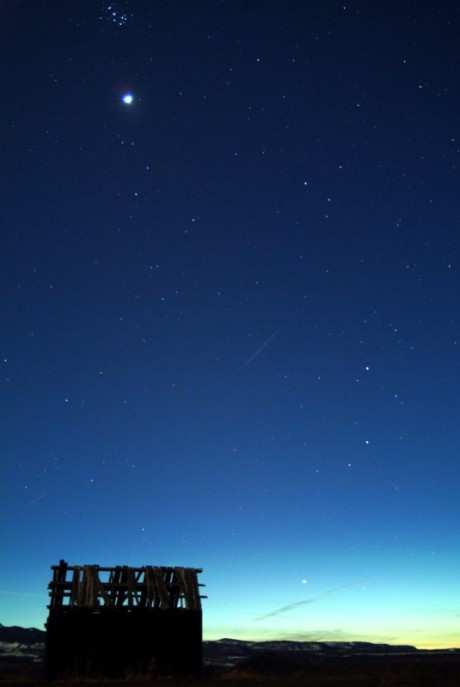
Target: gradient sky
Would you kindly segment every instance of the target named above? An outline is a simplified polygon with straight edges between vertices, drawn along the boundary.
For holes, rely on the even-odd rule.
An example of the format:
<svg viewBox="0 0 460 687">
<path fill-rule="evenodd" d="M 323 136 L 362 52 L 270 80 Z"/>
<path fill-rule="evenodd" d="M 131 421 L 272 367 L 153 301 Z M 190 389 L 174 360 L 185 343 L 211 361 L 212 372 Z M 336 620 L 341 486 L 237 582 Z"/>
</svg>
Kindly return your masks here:
<svg viewBox="0 0 460 687">
<path fill-rule="evenodd" d="M 0 623 L 41 626 L 45 620 L 49 566 L 63 557 L 71 563 L 189 565 L 205 568 L 205 637 L 355 639 L 433 646 L 460 646 L 459 527 L 460 174 L 459 10 L 456 4 L 271 1 L 100 1 L 3 0 L 1 29 L 0 378 L 1 406 L 0 545 Z"/>
</svg>

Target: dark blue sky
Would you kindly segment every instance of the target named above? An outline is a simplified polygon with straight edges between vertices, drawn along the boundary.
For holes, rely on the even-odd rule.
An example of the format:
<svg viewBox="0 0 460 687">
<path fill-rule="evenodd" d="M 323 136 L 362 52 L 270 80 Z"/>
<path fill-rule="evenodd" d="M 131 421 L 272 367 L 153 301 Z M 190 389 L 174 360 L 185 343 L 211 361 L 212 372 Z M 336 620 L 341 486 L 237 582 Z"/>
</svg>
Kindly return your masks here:
<svg viewBox="0 0 460 687">
<path fill-rule="evenodd" d="M 361 638 L 409 642 L 423 646 L 458 645 L 459 490 L 459 164 L 460 160 L 459 9 L 449 2 L 437 8 L 415 3 L 229 1 L 169 2 L 7 1 L 1 2 L 1 339 L 1 557 L 0 622 L 30 625 L 44 622 L 49 565 L 64 557 L 72 563 L 202 565 L 209 598 L 205 605 L 205 636 Z M 264 620 L 254 619 L 302 599 L 315 601 Z"/>
</svg>

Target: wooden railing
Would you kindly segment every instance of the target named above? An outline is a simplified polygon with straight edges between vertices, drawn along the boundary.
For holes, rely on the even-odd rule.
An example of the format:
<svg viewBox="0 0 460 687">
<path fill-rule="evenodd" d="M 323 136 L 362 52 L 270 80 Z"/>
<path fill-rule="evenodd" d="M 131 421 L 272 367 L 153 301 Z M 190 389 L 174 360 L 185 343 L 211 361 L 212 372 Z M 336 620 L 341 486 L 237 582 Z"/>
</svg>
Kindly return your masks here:
<svg viewBox="0 0 460 687">
<path fill-rule="evenodd" d="M 95 565 L 69 565 L 62 559 L 58 565 L 52 566 L 53 577 L 48 586 L 50 593 L 50 610 L 66 607 L 91 608 L 109 607 L 114 608 L 141 608 L 201 610 L 201 598 L 206 598 L 198 592 L 203 585 L 198 582 L 198 576 L 203 570 L 196 568 L 147 566 L 139 567 L 122 566 L 106 567 Z"/>
</svg>

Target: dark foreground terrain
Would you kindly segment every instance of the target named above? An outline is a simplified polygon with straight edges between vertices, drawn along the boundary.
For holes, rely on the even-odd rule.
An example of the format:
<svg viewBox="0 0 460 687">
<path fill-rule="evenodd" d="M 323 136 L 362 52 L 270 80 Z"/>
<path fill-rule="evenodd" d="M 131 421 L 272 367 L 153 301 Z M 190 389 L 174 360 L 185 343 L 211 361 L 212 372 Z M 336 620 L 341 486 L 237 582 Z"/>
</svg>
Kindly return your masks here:
<svg viewBox="0 0 460 687">
<path fill-rule="evenodd" d="M 55 682 L 56 687 L 63 685 L 92 687 L 139 686 L 153 681 L 158 686 L 173 687 L 201 685 L 205 687 L 243 685 L 269 685 L 273 687 L 388 687 L 460 687 L 460 650 L 430 651 L 418 650 L 410 646 L 395 646 L 357 642 L 244 642 L 228 639 L 204 643 L 205 669 L 201 680 L 157 677 L 153 674 L 142 678 L 130 674 L 122 680 L 80 679 L 76 677 L 66 682 Z M 44 632 L 19 628 L 6 628 L 0 625 L 0 687 L 24 685 L 47 685 L 43 672 Z"/>
</svg>

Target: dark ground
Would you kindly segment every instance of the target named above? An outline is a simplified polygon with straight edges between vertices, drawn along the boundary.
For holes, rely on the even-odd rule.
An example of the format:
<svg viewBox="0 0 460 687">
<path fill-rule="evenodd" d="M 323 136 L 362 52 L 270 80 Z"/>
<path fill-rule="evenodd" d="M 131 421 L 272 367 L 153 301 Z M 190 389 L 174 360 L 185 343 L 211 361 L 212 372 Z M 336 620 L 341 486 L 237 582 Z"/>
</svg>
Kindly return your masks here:
<svg viewBox="0 0 460 687">
<path fill-rule="evenodd" d="M 64 685 L 94 687 L 114 687 L 119 684 L 129 687 L 151 684 L 168 687 L 194 686 L 211 687 L 218 684 L 224 687 L 262 685 L 274 687 L 398 687 L 460 687 L 460 649 L 433 651 L 419 650 L 414 647 L 354 642 L 248 642 L 229 639 L 203 642 L 205 666 L 201 680 L 158 677 L 152 674 L 148 677 L 129 674 L 121 680 L 72 678 L 65 682 L 57 681 L 51 684 L 57 687 Z M 19 628 L 8 628 L 0 625 L 0 687 L 27 685 L 44 687 L 49 684 L 44 678 L 43 660 L 45 635 L 42 631 Z"/>
<path fill-rule="evenodd" d="M 57 687 L 67 684 L 77 687 L 81 685 L 96 687 L 111 687 L 117 685 L 143 685 L 151 681 L 160 686 L 202 685 L 208 687 L 219 684 L 229 687 L 233 685 L 269 685 L 273 687 L 294 687 L 298 686 L 319 687 L 399 687 L 460 687 L 460 655 L 439 654 L 431 655 L 426 655 L 337 657 L 307 659 L 305 657 L 287 661 L 280 660 L 279 656 L 269 655 L 257 657 L 257 664 L 250 662 L 233 669 L 225 670 L 219 669 L 207 670 L 201 680 L 167 678 L 155 679 L 155 677 L 138 679 L 134 676 L 117 681 L 72 679 L 67 682 L 52 683 Z M 40 666 L 31 667 L 27 670 L 10 670 L 0 673 L 1 687 L 24 685 L 48 685 L 42 678 Z"/>
</svg>

